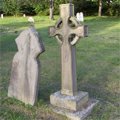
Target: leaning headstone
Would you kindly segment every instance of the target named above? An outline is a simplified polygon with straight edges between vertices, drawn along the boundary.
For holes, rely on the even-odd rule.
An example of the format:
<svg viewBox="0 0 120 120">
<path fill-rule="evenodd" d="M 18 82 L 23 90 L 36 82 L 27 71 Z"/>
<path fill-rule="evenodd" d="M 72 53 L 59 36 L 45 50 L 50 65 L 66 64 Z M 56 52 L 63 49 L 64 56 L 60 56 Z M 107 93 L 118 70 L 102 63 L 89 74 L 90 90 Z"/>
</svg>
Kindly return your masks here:
<svg viewBox="0 0 120 120">
<path fill-rule="evenodd" d="M 78 22 L 84 22 L 84 17 L 83 12 L 79 12 L 81 13 L 77 13 L 76 16 Z"/>
<path fill-rule="evenodd" d="M 30 28 L 22 32 L 21 33 L 16 39 L 15 41 L 17 45 L 18 51 L 15 55 L 13 59 L 12 65 L 11 76 L 8 91 L 8 95 L 9 97 L 13 97 L 25 103 L 26 104 L 34 105 L 34 104 L 37 99 L 38 87 L 38 83 L 39 65 L 38 56 L 42 53 L 43 53 L 45 49 L 44 48 L 42 41 L 37 32 L 34 28 L 35 27 L 30 27 Z"/>
<path fill-rule="evenodd" d="M 50 36 L 55 36 L 59 42 L 61 49 L 61 69 L 62 67 L 61 76 L 62 81 L 61 84 L 61 91 L 54 93 L 50 96 L 50 103 L 52 104 L 53 108 L 53 110 L 57 113 L 64 115 L 73 120 L 80 120 L 86 117 L 91 111 L 98 101 L 96 100 L 90 100 L 89 97 L 88 92 L 80 91 L 77 90 L 76 70 L 76 49 L 75 45 L 76 45 L 78 40 L 82 37 L 86 37 L 88 33 L 87 26 L 81 25 L 77 22 L 76 18 L 74 18 L 74 8 L 73 4 L 64 4 L 60 5 L 60 19 L 54 27 L 50 27 L 49 33 L 50 31 Z M 74 27 L 71 26 L 71 23 L 74 24 Z"/>
<path fill-rule="evenodd" d="M 3 19 L 4 18 L 2 13 L 1 15 L 1 19 Z"/>
</svg>

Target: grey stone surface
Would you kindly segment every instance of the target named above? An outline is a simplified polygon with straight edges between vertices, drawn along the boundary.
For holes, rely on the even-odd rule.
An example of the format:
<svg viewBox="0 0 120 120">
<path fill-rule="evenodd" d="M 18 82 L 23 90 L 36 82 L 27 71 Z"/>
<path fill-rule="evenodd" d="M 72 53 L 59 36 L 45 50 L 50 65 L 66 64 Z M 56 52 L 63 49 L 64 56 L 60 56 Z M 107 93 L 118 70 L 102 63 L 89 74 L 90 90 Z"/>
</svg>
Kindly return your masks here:
<svg viewBox="0 0 120 120">
<path fill-rule="evenodd" d="M 77 91 L 76 69 L 76 48 L 75 46 L 80 37 L 86 37 L 88 34 L 88 30 L 87 26 L 81 25 L 74 16 L 74 8 L 73 4 L 63 4 L 61 5 L 60 6 L 60 18 L 59 20 L 54 27 L 50 27 L 49 33 L 50 31 L 50 36 L 55 36 L 57 39 L 60 45 L 61 49 L 61 64 L 62 72 L 61 70 L 62 75 L 61 76 L 62 82 L 61 91 L 55 93 L 50 96 L 50 102 L 55 109 L 53 110 L 57 113 L 64 115 L 73 120 L 81 120 L 85 118 L 91 111 L 93 107 L 97 102 L 96 100 L 92 101 L 89 100 L 89 97 L 87 92 Z"/>
<path fill-rule="evenodd" d="M 80 109 L 85 105 L 86 105 L 86 104 L 88 101 L 88 97 L 89 97 L 87 92 L 79 91 L 77 95 L 75 96 L 70 96 L 61 94 L 59 90 L 58 92 L 55 93 L 50 96 L 50 103 L 55 106 L 62 108 L 68 109 L 71 110 L 76 111 Z"/>
<path fill-rule="evenodd" d="M 59 107 L 51 106 L 51 107 L 55 113 L 56 113 L 66 116 L 68 119 L 73 120 L 82 120 L 86 118 L 92 111 L 95 106 L 96 106 L 99 101 L 97 100 L 91 99 L 87 102 L 86 106 L 85 106 L 79 110 L 77 111 L 73 111 L 65 109 Z"/>
<path fill-rule="evenodd" d="M 39 69 L 40 65 L 38 60 L 38 56 L 45 50 L 42 42 L 37 32 L 34 28 L 35 27 L 30 27 L 30 28 L 20 33 L 20 34 L 16 39 L 15 41 L 17 45 L 18 51 L 15 55 L 13 59 L 12 65 L 11 76 L 9 85 L 8 90 L 8 95 L 9 97 L 13 97 L 25 103 L 25 104 L 29 104 L 34 105 L 34 104 L 37 99 L 38 87 L 38 77 Z"/>
<path fill-rule="evenodd" d="M 3 13 L 2 15 L 1 13 L 1 19 L 5 18 L 4 17 Z"/>
<path fill-rule="evenodd" d="M 78 13 L 80 12 L 78 12 L 76 15 L 77 21 L 80 22 L 84 22 L 84 17 L 83 12 Z"/>
<path fill-rule="evenodd" d="M 76 72 L 76 49 L 75 45 L 81 36 L 82 37 L 87 36 L 87 27 L 79 24 L 74 16 L 74 8 L 73 4 L 63 4 L 61 5 L 60 6 L 60 19 L 56 24 L 54 27 L 50 27 L 50 36 L 55 36 L 59 42 L 61 46 L 61 60 L 62 76 L 61 74 L 62 84 L 61 93 L 66 95 L 70 95 L 72 96 L 77 94 L 77 89 Z M 73 27 L 72 27 L 69 21 L 75 26 Z"/>
</svg>

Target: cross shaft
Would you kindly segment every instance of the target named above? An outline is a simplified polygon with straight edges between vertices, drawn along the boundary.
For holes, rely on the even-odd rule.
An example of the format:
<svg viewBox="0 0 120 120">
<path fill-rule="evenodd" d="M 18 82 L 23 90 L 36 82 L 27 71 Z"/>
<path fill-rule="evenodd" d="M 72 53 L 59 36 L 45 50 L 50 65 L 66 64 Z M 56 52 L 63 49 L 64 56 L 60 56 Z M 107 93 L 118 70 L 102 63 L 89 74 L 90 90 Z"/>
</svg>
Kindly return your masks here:
<svg viewBox="0 0 120 120">
<path fill-rule="evenodd" d="M 79 38 L 82 37 L 87 36 L 86 31 L 86 26 L 80 26 L 77 22 L 75 18 L 73 17 L 74 15 L 74 8 L 73 4 L 64 4 L 60 5 L 60 17 L 61 17 L 59 21 L 56 25 L 56 26 L 50 28 L 50 36 L 55 36 L 61 44 L 61 61 L 62 75 L 61 80 L 62 78 L 62 84 L 61 93 L 67 95 L 73 96 L 77 94 L 77 89 L 76 72 L 76 49 L 75 45 Z M 73 28 L 69 25 L 69 21 L 73 22 L 75 25 L 75 27 Z M 74 35 L 74 37 L 72 38 L 69 37 L 72 35 Z"/>
</svg>

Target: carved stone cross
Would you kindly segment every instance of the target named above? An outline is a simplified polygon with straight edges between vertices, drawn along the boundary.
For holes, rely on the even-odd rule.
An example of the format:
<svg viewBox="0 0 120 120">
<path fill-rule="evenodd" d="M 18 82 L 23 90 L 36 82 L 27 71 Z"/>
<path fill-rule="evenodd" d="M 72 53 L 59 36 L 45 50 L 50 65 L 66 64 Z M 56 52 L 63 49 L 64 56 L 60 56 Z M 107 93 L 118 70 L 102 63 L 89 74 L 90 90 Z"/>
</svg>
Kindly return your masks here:
<svg viewBox="0 0 120 120">
<path fill-rule="evenodd" d="M 55 36 L 59 42 L 61 46 L 61 56 L 62 78 L 62 83 L 61 94 L 73 96 L 77 94 L 77 89 L 76 72 L 76 50 L 75 46 L 80 37 L 84 37 L 87 36 L 87 27 L 79 24 L 74 16 L 74 5 L 72 4 L 64 4 L 60 5 L 60 18 L 59 20 L 54 27 L 50 27 L 50 36 Z"/>
</svg>

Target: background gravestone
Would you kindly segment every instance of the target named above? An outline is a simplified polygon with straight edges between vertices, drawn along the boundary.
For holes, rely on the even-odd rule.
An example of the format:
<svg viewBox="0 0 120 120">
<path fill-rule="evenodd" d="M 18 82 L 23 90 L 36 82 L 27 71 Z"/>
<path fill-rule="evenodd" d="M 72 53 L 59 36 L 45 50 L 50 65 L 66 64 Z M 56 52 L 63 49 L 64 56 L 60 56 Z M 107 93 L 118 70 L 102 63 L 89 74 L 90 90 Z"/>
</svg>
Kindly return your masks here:
<svg viewBox="0 0 120 120">
<path fill-rule="evenodd" d="M 37 31 L 33 28 L 35 27 L 32 27 L 24 31 L 18 36 L 16 40 L 15 40 L 17 45 L 18 51 L 15 55 L 13 59 L 11 74 L 10 82 L 8 90 L 8 96 L 10 97 L 14 97 L 19 100 L 27 104 L 35 105 L 34 104 L 37 98 L 38 86 L 38 81 L 39 65 L 38 56 L 45 50 L 42 42 L 38 35 Z"/>
<path fill-rule="evenodd" d="M 77 21 L 80 22 L 84 22 L 84 17 L 83 12 L 78 13 L 80 12 L 78 12 L 76 15 Z"/>
<path fill-rule="evenodd" d="M 4 18 L 2 13 L 1 15 L 1 19 L 3 19 Z"/>
</svg>

